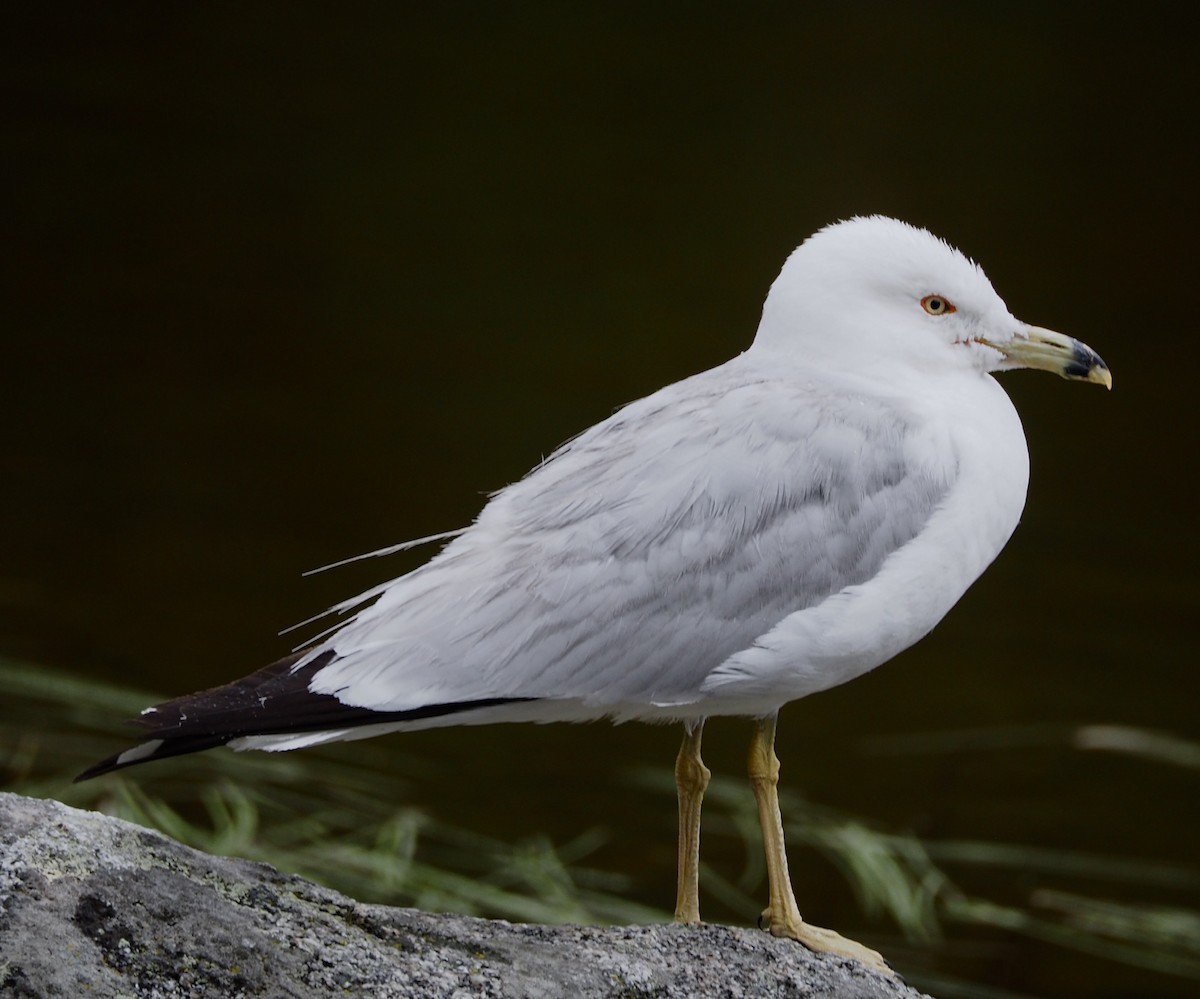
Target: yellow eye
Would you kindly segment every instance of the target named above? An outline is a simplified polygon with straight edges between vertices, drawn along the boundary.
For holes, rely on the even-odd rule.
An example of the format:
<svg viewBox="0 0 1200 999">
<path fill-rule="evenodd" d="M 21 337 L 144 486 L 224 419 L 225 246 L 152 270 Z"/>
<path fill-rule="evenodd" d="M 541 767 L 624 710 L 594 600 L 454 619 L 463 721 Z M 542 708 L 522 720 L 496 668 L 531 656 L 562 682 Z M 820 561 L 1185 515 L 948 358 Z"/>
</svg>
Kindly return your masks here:
<svg viewBox="0 0 1200 999">
<path fill-rule="evenodd" d="M 920 304 L 927 313 L 934 316 L 949 314 L 956 312 L 956 307 L 949 300 L 942 296 L 933 294 L 922 297 Z"/>
</svg>

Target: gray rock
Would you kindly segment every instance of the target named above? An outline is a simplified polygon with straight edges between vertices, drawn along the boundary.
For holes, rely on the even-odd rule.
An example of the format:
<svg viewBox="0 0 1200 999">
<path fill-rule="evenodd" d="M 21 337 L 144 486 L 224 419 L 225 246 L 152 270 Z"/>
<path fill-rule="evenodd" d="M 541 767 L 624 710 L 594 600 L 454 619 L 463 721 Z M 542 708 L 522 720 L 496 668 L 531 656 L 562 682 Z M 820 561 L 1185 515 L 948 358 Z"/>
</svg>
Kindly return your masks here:
<svg viewBox="0 0 1200 999">
<path fill-rule="evenodd" d="M 368 996 L 378 999 L 497 997 L 672 999 L 676 997 L 914 997 L 920 994 L 849 961 L 820 955 L 757 931 L 717 926 L 690 928 L 671 925 L 616 927 L 516 925 L 505 922 L 364 904 L 263 864 L 205 855 L 146 829 L 96 813 L 80 811 L 52 801 L 0 794 L 0 996 L 165 999 Z"/>
</svg>

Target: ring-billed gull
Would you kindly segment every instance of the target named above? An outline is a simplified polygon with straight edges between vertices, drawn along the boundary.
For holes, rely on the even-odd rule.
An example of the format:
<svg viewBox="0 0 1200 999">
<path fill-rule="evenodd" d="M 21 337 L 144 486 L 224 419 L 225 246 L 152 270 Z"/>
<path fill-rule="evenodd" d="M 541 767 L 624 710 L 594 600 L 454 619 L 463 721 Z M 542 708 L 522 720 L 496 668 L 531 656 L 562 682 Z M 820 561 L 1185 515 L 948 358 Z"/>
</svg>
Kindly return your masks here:
<svg viewBox="0 0 1200 999">
<path fill-rule="evenodd" d="M 685 735 L 676 766 L 680 822 L 676 919 L 697 923 L 700 807 L 710 773 L 700 758 L 701 729 L 709 715 L 744 715 L 756 720 L 748 767 L 762 823 L 769 887 L 764 922 L 773 933 L 887 969 L 876 952 L 802 921 L 792 892 L 777 799 L 776 716 L 782 704 L 854 678 L 883 663 L 930 632 L 999 552 L 1016 526 L 1027 492 L 1028 456 L 1021 422 L 992 373 L 1026 366 L 1112 387 L 1108 368 L 1089 346 L 1014 318 L 978 266 L 927 231 L 876 215 L 830 225 L 795 249 L 768 293 L 754 344 L 740 356 L 625 407 L 564 445 L 521 480 L 493 494 L 471 527 L 423 541 L 449 541 L 428 563 L 335 608 L 350 618 L 304 650 L 232 683 L 148 708 L 139 719 L 147 740 L 84 771 L 80 780 L 128 765 L 228 744 L 237 749 L 285 750 L 401 730 L 510 721 L 577 721 L 601 717 L 683 722 Z"/>
</svg>

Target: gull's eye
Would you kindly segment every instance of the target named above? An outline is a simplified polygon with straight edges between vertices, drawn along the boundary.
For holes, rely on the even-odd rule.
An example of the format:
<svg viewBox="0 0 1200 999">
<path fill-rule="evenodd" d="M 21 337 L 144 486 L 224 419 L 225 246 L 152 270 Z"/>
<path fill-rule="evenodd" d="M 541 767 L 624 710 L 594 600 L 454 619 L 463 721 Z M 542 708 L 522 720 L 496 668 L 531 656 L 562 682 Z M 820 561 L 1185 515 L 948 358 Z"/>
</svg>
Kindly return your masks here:
<svg viewBox="0 0 1200 999">
<path fill-rule="evenodd" d="M 934 316 L 949 314 L 956 312 L 956 307 L 949 300 L 942 296 L 933 294 L 922 297 L 920 304 L 927 313 Z"/>
</svg>

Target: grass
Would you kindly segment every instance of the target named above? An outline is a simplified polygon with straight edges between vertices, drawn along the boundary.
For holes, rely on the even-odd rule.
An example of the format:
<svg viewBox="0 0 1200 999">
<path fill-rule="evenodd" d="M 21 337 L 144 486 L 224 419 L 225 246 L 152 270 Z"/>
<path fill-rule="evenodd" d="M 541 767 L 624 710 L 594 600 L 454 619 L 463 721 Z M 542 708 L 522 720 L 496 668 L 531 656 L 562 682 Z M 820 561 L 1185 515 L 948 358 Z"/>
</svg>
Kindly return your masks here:
<svg viewBox="0 0 1200 999">
<path fill-rule="evenodd" d="M 408 780 L 402 772 L 363 772 L 360 763 L 334 749 L 296 754 L 206 754 L 159 774 L 71 785 L 68 778 L 80 765 L 112 750 L 115 735 L 129 737 L 120 723 L 156 697 L 0 659 L 0 770 L 6 789 L 102 811 L 154 828 L 201 850 L 269 862 L 365 900 L 539 922 L 642 922 L 666 920 L 670 914 L 628 900 L 635 887 L 627 877 L 588 864 L 606 838 L 593 829 L 559 844 L 540 837 L 513 843 L 446 825 L 404 802 Z M 1200 982 L 1200 911 L 1187 905 L 1121 901 L 1095 891 L 1106 883 L 1125 898 L 1139 890 L 1180 893 L 1194 900 L 1200 887 L 1200 868 L 1140 858 L 1115 857 L 982 840 L 926 841 L 781 793 L 791 846 L 820 852 L 850 885 L 864 913 L 896 927 L 921 966 L 940 950 L 953 929 L 995 930 L 1137 968 Z M 761 909 L 763 875 L 757 818 L 751 794 L 743 782 L 714 778 L 706 798 L 705 837 L 730 836 L 744 844 L 746 867 L 733 879 L 705 866 L 701 881 L 706 894 L 751 922 Z M 1089 726 L 1075 731 L 1076 748 L 1128 754 L 1150 765 L 1200 770 L 1200 746 L 1160 733 L 1110 726 Z M 1059 886 L 1032 888 L 1019 905 L 967 892 L 950 872 L 1008 872 Z M 1011 999 L 1011 993 L 929 973 L 908 975 L 913 983 L 964 999 Z M 635 774 L 636 782 L 655 794 L 674 795 L 672 774 L 663 768 Z M 904 751 L 952 753 L 961 742 L 995 737 L 955 733 L 942 748 L 934 736 Z"/>
<path fill-rule="evenodd" d="M 558 845 L 540 837 L 513 844 L 436 822 L 419 808 L 392 804 L 407 798 L 405 776 L 383 771 L 367 773 L 338 747 L 301 754 L 204 754 L 178 763 L 167 777 L 161 771 L 72 785 L 71 778 L 82 764 L 105 755 L 131 735 L 121 722 L 160 698 L 0 659 L 0 787 L 30 796 L 51 797 L 73 806 L 94 809 L 158 830 L 181 842 L 210 853 L 259 860 L 328 885 L 357 899 L 538 922 L 641 922 L 664 918 L 662 912 L 628 901 L 629 879 L 586 866 L 585 860 L 605 841 L 602 834 L 592 830 Z"/>
</svg>

